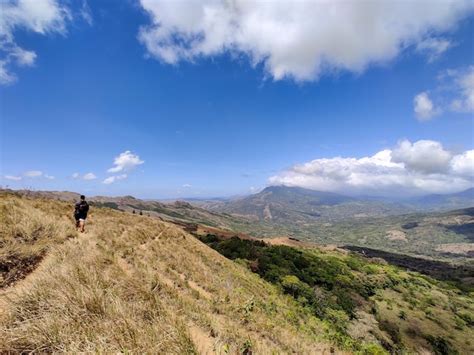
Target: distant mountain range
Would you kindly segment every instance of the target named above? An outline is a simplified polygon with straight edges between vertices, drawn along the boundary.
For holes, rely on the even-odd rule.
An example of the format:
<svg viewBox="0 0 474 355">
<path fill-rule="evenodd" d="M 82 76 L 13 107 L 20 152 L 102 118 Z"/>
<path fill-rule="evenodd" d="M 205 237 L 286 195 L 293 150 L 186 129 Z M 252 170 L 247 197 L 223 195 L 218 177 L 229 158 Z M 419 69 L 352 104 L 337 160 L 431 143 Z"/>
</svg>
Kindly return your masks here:
<svg viewBox="0 0 474 355">
<path fill-rule="evenodd" d="M 398 215 L 418 211 L 444 211 L 474 206 L 474 188 L 459 193 L 442 195 L 431 195 L 403 200 L 398 200 L 386 198 L 352 197 L 334 193 L 311 190 L 298 187 L 276 186 L 270 186 L 256 194 L 230 201 L 204 205 L 202 206 L 214 211 L 227 213 L 257 220 L 271 221 L 279 223 L 308 223 L 316 221 L 334 221 L 351 218 L 380 217 L 390 215 Z"/>
<path fill-rule="evenodd" d="M 457 193 L 447 194 L 433 194 L 420 197 L 409 200 L 408 202 L 423 209 L 434 210 L 446 210 L 469 207 L 474 206 L 474 188 L 471 188 Z"/>
</svg>

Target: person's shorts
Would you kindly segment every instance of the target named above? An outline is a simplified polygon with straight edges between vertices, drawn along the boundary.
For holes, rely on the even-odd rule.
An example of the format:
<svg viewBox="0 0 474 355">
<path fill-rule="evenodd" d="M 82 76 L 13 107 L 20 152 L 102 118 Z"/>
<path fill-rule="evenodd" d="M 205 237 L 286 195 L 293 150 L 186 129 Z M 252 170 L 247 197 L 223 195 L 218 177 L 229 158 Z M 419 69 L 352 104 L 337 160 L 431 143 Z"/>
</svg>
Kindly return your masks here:
<svg viewBox="0 0 474 355">
<path fill-rule="evenodd" d="M 80 221 L 85 222 L 86 218 L 87 217 L 77 216 L 76 214 L 75 219 L 78 223 Z"/>
</svg>

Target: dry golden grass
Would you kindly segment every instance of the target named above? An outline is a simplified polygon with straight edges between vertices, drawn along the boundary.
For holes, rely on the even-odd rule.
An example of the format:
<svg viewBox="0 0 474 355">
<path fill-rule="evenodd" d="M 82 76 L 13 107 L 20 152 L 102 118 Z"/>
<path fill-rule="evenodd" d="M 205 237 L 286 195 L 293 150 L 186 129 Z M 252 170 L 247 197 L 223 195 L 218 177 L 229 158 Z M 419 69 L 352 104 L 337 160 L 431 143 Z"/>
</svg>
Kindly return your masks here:
<svg viewBox="0 0 474 355">
<path fill-rule="evenodd" d="M 151 218 L 105 209 L 92 209 L 88 221 L 85 234 L 78 234 L 74 231 L 70 205 L 62 202 L 3 194 L 0 198 L 1 236 L 0 258 L 7 258 L 14 254 L 19 256 L 46 255 L 38 268 L 24 279 L 0 290 L 0 352 L 115 352 L 185 354 L 200 353 L 240 353 L 248 347 L 258 354 L 281 353 L 328 354 L 332 347 L 323 337 L 323 325 L 289 297 L 283 296 L 277 289 L 235 262 L 226 259 L 174 225 Z"/>
</svg>

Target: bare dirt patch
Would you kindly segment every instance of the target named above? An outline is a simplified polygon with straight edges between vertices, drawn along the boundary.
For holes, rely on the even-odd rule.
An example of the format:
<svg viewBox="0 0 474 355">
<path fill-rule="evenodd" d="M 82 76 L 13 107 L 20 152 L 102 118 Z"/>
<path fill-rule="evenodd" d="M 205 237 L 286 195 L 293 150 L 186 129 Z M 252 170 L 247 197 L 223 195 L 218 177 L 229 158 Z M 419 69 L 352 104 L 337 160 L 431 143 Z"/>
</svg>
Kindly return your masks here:
<svg viewBox="0 0 474 355">
<path fill-rule="evenodd" d="M 211 337 L 212 336 L 200 328 L 196 326 L 191 324 L 189 327 L 189 332 L 192 340 L 199 354 L 204 355 L 211 355 L 216 354 L 215 348 L 214 344 L 215 340 Z"/>
<path fill-rule="evenodd" d="M 30 256 L 27 257 L 12 255 L 2 258 L 0 258 L 0 289 L 11 285 L 16 282 L 25 278 L 29 274 L 34 271 L 44 257 L 44 252 L 43 254 Z"/>
<path fill-rule="evenodd" d="M 389 230 L 388 232 L 387 230 L 386 238 L 392 241 L 402 241 L 407 242 L 406 234 L 402 231 L 396 230 Z"/>
<path fill-rule="evenodd" d="M 474 256 L 474 243 L 450 243 L 448 244 L 441 244 L 435 249 L 438 251 L 445 253 L 457 254 L 462 255 Z"/>
</svg>

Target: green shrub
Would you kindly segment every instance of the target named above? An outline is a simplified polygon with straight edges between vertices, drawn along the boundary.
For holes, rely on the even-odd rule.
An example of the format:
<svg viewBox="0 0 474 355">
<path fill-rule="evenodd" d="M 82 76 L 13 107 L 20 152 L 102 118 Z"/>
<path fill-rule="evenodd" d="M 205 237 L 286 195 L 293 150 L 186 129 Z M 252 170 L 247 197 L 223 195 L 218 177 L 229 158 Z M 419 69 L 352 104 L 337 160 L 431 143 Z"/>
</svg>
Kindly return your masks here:
<svg viewBox="0 0 474 355">
<path fill-rule="evenodd" d="M 431 336 L 427 336 L 427 339 L 436 355 L 455 355 L 459 353 L 454 349 L 452 347 L 450 342 L 444 338 L 440 336 L 435 337 L 430 335 Z"/>
</svg>

